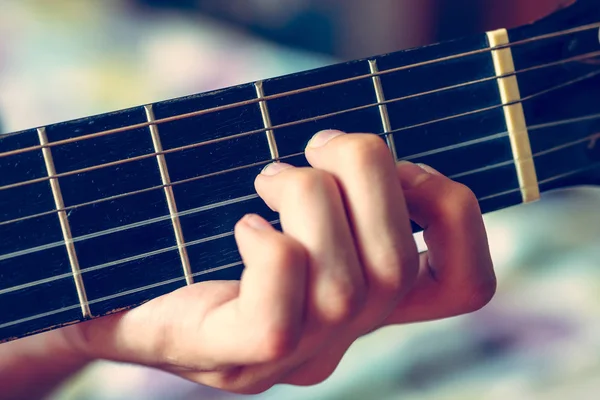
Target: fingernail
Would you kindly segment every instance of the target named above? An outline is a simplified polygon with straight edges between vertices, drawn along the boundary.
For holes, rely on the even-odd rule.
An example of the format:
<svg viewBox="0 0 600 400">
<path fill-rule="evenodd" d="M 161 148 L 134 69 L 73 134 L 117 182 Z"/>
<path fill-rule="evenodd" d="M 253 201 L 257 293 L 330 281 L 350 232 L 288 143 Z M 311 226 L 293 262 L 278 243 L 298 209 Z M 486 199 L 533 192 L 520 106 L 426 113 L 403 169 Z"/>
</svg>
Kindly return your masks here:
<svg viewBox="0 0 600 400">
<path fill-rule="evenodd" d="M 425 164 L 419 163 L 415 165 L 417 165 L 426 171 L 430 174 L 437 175 L 441 175 L 437 170 Z"/>
<path fill-rule="evenodd" d="M 414 164 L 410 162 L 406 161 L 400 161 L 398 164 L 398 170 L 401 184 L 404 189 L 410 189 L 415 187 L 419 185 L 431 176 L 425 165 L 421 164 Z"/>
<path fill-rule="evenodd" d="M 271 176 L 273 176 L 277 174 L 286 169 L 288 169 L 292 167 L 292 165 L 284 163 L 278 162 L 274 162 L 265 166 L 261 172 L 262 175 Z"/>
<path fill-rule="evenodd" d="M 258 230 L 266 230 L 272 228 L 271 224 L 269 223 L 264 219 L 258 215 L 254 214 L 248 214 L 243 218 L 243 222 L 248 226 L 253 229 Z"/>
<path fill-rule="evenodd" d="M 328 143 L 331 140 L 336 137 L 344 134 L 345 133 L 337 130 L 325 130 L 319 132 L 312 137 L 307 146 L 307 147 L 312 148 L 316 148 L 321 147 Z"/>
</svg>

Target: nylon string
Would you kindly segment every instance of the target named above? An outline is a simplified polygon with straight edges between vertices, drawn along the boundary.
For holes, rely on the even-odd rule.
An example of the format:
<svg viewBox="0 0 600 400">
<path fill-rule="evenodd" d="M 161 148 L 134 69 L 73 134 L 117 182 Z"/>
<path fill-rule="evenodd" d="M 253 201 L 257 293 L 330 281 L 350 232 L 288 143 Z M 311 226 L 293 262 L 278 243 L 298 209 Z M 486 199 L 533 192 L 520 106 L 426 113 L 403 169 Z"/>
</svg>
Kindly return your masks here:
<svg viewBox="0 0 600 400">
<path fill-rule="evenodd" d="M 47 147 L 51 147 L 82 140 L 86 140 L 95 137 L 121 132 L 127 130 L 135 129 L 176 120 L 220 111 L 225 109 L 232 108 L 267 100 L 281 97 L 292 94 L 299 93 L 339 84 L 354 80 L 362 79 L 384 74 L 444 61 L 490 51 L 501 48 L 509 47 L 557 36 L 578 32 L 589 29 L 600 27 L 600 24 L 592 24 L 586 26 L 540 36 L 533 38 L 510 44 L 464 53 L 438 59 L 415 64 L 394 69 L 352 78 L 345 80 L 332 82 L 291 92 L 281 93 L 277 95 L 269 96 L 259 99 L 254 99 L 244 102 L 237 103 L 192 113 L 184 114 L 166 119 L 153 121 L 150 123 L 139 124 L 108 131 L 101 132 L 59 142 L 55 142 L 44 146 L 35 146 L 10 152 L 0 153 L 0 157 L 36 150 Z M 468 142 L 456 144 L 403 158 L 407 160 L 451 150 L 480 142 L 502 137 L 507 136 L 507 132 L 500 133 Z M 482 82 L 484 81 L 502 78 L 501 76 L 495 76 L 481 80 L 468 82 L 443 88 L 408 96 L 404 98 L 393 99 L 380 103 L 363 106 L 361 108 L 372 107 L 405 99 L 412 98 Z M 87 302 L 89 304 L 94 304 L 130 294 L 177 282 L 186 279 L 185 278 L 177 278 L 121 293 L 116 294 Z M 192 210 L 185 211 L 178 214 L 186 215 L 220 207 L 237 202 L 246 201 L 259 196 L 251 195 L 242 198 L 234 199 L 224 202 L 216 203 Z M 0 325 L 0 329 L 17 324 L 55 314 L 80 307 L 82 305 L 78 304 L 73 306 L 68 307 L 42 314 L 10 322 Z M 433 123 L 447 120 L 495 108 L 503 107 L 510 104 L 501 104 L 499 105 L 490 107 L 440 119 L 419 124 L 414 126 L 401 128 L 389 133 L 393 133 Z M 564 87 L 599 74 L 600 70 L 544 91 L 512 103 L 518 103 L 559 88 Z M 567 123 L 593 119 L 600 117 L 599 114 L 584 117 L 542 124 L 535 127 L 529 127 L 528 130 L 540 129 L 551 126 Z M 585 138 L 555 147 L 551 149 L 536 153 L 533 157 L 539 156 L 590 140 L 597 135 L 592 135 Z M 594 169 L 599 167 L 600 163 L 577 170 L 573 170 L 563 174 L 555 176 L 539 182 L 540 185 L 590 169 Z M 553 63 L 530 68 L 529 70 L 541 68 L 552 65 L 590 58 L 597 56 L 600 52 L 594 52 Z M 493 168 L 514 163 L 514 159 L 507 163 L 506 162 L 469 171 L 458 174 L 451 178 L 455 178 L 473 173 L 476 173 Z M 88 235 L 73 240 L 75 241 L 85 240 L 95 237 L 116 232 L 122 230 L 130 229 L 134 226 L 128 226 L 126 227 L 118 227 L 116 231 L 106 231 Z M 193 276 L 198 276 L 224 269 L 232 268 L 243 264 L 239 262 L 193 274 Z M 230 236 L 232 232 L 222 234 L 185 244 L 188 245 L 193 245 L 220 238 Z M 521 190 L 523 188 L 515 188 L 515 189 L 479 199 L 481 201 L 486 199 Z M 140 226 L 158 222 L 163 218 L 171 218 L 168 216 L 146 221 L 142 221 Z M 56 277 L 48 278 L 47 282 L 58 279 L 72 277 L 72 274 L 66 274 Z M 62 210 L 52 210 L 52 211 L 34 216 L 29 216 L 18 219 L 20 220 L 32 218 L 40 215 L 44 215 L 57 212 Z M 245 166 L 233 169 L 236 170 L 262 164 L 271 162 L 272 160 L 256 163 L 250 166 Z M 108 263 L 102 266 L 92 267 L 86 270 L 95 270 L 115 264 Z M 170 185 L 163 185 L 158 187 L 145 189 L 136 193 L 161 188 Z M 34 282 L 26 285 L 20 285 L 24 288 L 34 286 L 41 283 Z M 302 151 L 301 153 L 291 155 L 281 158 L 289 158 L 304 154 Z M 2 225 L 18 221 L 17 219 L 0 223 Z M 9 289 L 0 290 L 0 295 L 13 290 Z M 103 199 L 85 204 L 94 204 L 101 201 L 106 201 L 109 199 Z M 251 133 L 247 132 L 243 133 L 246 135 L 266 131 L 262 128 L 260 131 Z M 83 206 L 81 205 L 64 208 L 65 210 Z M 151 157 L 158 155 L 160 153 L 155 153 L 144 156 Z M 112 199 L 126 195 L 131 195 L 131 193 L 108 198 Z M 229 140 L 231 136 L 224 138 L 220 138 L 217 140 Z M 170 149 L 169 152 L 182 151 L 178 149 Z M 298 124 L 304 121 L 294 121 L 293 124 Z M 339 113 L 349 112 L 353 110 L 344 110 Z M 216 174 L 232 171 L 231 170 L 225 171 L 220 171 Z M 523 71 L 518 71 L 509 75 L 525 72 Z M 120 260 L 115 263 L 119 264 L 126 261 Z M 66 243 L 62 242 L 55 245 L 63 245 Z M 9 186 L 3 186 L 0 190 L 7 188 Z M 46 179 L 55 178 L 59 176 L 53 176 Z M 207 142 L 196 144 L 197 145 L 202 145 Z M 163 249 L 163 251 L 170 251 L 169 249 Z M 310 118 L 309 120 L 314 120 L 317 118 Z M 158 250 L 152 254 L 159 252 L 163 252 Z M 274 129 L 278 127 L 273 127 L 269 129 Z M 182 182 L 177 182 L 173 184 L 178 184 Z M 275 220 L 272 224 L 277 223 Z M 174 245 L 174 249 L 178 248 Z"/>
<path fill-rule="evenodd" d="M 185 281 L 185 277 L 178 277 L 137 288 L 107 296 L 86 302 L 87 306 L 111 300 L 128 295 L 134 294 L 159 287 Z M 44 313 L 8 322 L 0 325 L 1 329 L 49 316 L 76 309 L 81 307 L 80 303 L 75 305 L 66 307 Z M 586 167 L 577 169 L 545 179 L 539 182 L 540 185 L 546 184 L 556 180 L 597 168 L 600 168 L 600 162 Z M 241 261 L 198 272 L 191 275 L 193 277 L 203 276 L 214 272 L 221 271 L 244 265 Z M 509 194 L 520 190 L 523 188 L 518 188 L 500 193 L 494 196 Z M 277 222 L 271 222 L 272 225 Z"/>
<path fill-rule="evenodd" d="M 133 229 L 170 220 L 172 215 L 162 216 L 85 235 L 74 237 L 71 242 L 75 243 Z M 507 131 L 472 140 L 404 157 L 401 160 L 410 161 L 422 157 L 441 153 L 509 136 Z M 179 212 L 175 216 L 180 217 L 187 216 L 259 198 L 256 193 L 247 195 Z M 1 255 L 0 261 L 50 249 L 66 245 L 66 241 L 58 241 L 52 243 Z M 529 127 L 528 132 L 578 122 L 600 119 L 600 113 L 587 116 L 546 123 Z M 448 177 L 455 180 L 473 174 L 484 172 L 493 169 L 514 164 L 515 160 L 511 158 L 510 160 L 455 174 Z M 551 153 L 592 140 L 599 135 L 595 134 L 563 144 L 532 154 L 534 158 Z M 381 137 L 387 133 L 377 134 Z M 0 226 L 11 222 L 0 223 Z M 54 210 L 49 213 L 58 212 Z M 4 293 L 0 289 L 0 294 Z"/>
<path fill-rule="evenodd" d="M 54 142 L 44 145 L 33 146 L 8 152 L 0 153 L 0 158 L 7 156 L 75 142 L 151 126 L 218 112 L 230 109 L 258 103 L 292 95 L 321 89 L 363 79 L 367 79 L 400 71 L 467 57 L 474 55 L 486 53 L 506 48 L 510 48 L 571 34 L 599 28 L 600 23 L 594 23 L 569 29 L 541 35 L 507 44 L 470 51 L 390 69 L 361 75 L 354 77 L 325 83 L 294 90 L 238 102 L 174 116 L 127 126 Z M 500 75 L 494 78 L 501 78 Z"/>
<path fill-rule="evenodd" d="M 489 77 L 448 86 L 428 91 L 351 108 L 285 123 L 266 128 L 262 128 L 205 141 L 141 155 L 71 171 L 1 186 L 0 191 L 21 187 L 54 179 L 57 179 L 142 160 L 168 154 L 175 153 L 249 136 L 263 133 L 268 130 L 281 129 L 348 113 L 395 103 L 442 92 L 512 76 L 522 73 L 578 61 L 590 59 L 600 55 L 600 51 L 595 51 L 555 62 L 539 65 L 502 75 Z M 434 120 L 387 132 L 392 134 L 402 130 L 412 129 L 423 126 L 476 113 L 487 111 L 524 101 L 527 99 L 523 98 L 516 102 L 501 104 L 439 119 Z M 56 141 L 43 146 L 38 146 L 1 153 L 0 157 L 20 154 L 29 149 L 52 147 L 67 143 L 63 141 Z M 590 73 L 575 80 L 565 83 L 568 85 L 600 74 L 600 70 Z M 76 138 L 75 142 L 88 139 L 89 134 Z M 548 91 L 543 91 L 536 94 L 536 96 L 544 94 Z M 552 90 L 558 89 L 564 86 L 555 86 Z"/>
<path fill-rule="evenodd" d="M 246 165 L 219 171 L 187 179 L 130 192 L 104 198 L 64 208 L 52 210 L 7 221 L 0 222 L 0 226 L 42 216 L 49 215 L 57 212 L 75 209 L 81 207 L 100 203 L 164 188 L 183 184 L 227 173 L 263 165 L 273 161 L 269 159 Z M 520 99 L 514 102 L 504 103 L 432 120 L 402 128 L 396 129 L 386 133 L 386 135 L 392 134 L 411 129 L 475 114 L 515 104 L 522 103 L 526 101 L 584 80 L 589 79 L 600 74 L 600 69 L 564 83 Z M 38 179 L 0 187 L 0 191 L 29 184 L 58 178 L 76 173 L 80 173 L 84 170 L 78 170 L 78 171 L 54 175 Z M 278 160 L 284 160 L 305 154 L 300 152 L 282 157 Z M 163 154 L 166 152 L 158 152 L 139 157 L 148 157 Z M 115 162 L 120 164 L 131 160 L 134 158 Z M 100 167 L 94 167 L 87 170 L 97 169 Z M 202 145 L 202 143 L 194 145 L 197 146 Z"/>
<path fill-rule="evenodd" d="M 80 272 L 82 274 L 107 268 L 161 254 L 178 249 L 177 245 L 129 257 L 82 269 Z M 0 290 L 0 295 L 20 290 L 66 278 L 72 277 L 73 273 L 66 273 Z M 535 153 L 531 158 L 534 159 L 538 157 L 562 150 L 569 147 L 587 142 L 599 136 L 599 134 L 593 134 L 577 140 Z M 72 242 L 76 242 L 129 229 L 154 223 L 156 223 L 155 219 L 142 222 L 97 233 L 74 238 Z M 53 243 L 0 256 L 0 261 L 49 249 L 55 247 L 63 246 L 65 241 Z M 456 179 L 467 175 L 471 173 L 478 173 L 497 168 L 514 164 L 514 160 L 511 160 L 499 163 L 469 171 L 449 176 L 450 179 Z M 224 238 L 233 235 L 233 231 L 223 233 L 188 242 L 183 245 L 186 248 Z M 525 188 L 518 187 L 507 191 L 501 192 L 484 197 L 478 198 L 479 202 L 519 191 Z M 258 198 L 258 195 L 250 195 L 238 199 L 245 199 L 240 201 Z M 559 179 L 563 174 L 550 180 L 540 181 L 539 185 L 543 184 L 555 179 Z M 179 214 L 190 215 L 195 210 L 189 210 Z M 553 126 L 558 126 L 565 123 L 564 121 L 556 121 Z M 550 127 L 549 122 L 539 126 L 546 128 Z M 161 220 L 167 220 L 170 216 L 161 217 Z M 236 199 L 231 199 L 228 204 L 233 204 Z M 535 126 L 530 130 L 540 129 Z M 274 224 L 279 222 L 278 220 L 271 223 Z M 600 113 L 596 116 L 600 119 Z"/>
</svg>

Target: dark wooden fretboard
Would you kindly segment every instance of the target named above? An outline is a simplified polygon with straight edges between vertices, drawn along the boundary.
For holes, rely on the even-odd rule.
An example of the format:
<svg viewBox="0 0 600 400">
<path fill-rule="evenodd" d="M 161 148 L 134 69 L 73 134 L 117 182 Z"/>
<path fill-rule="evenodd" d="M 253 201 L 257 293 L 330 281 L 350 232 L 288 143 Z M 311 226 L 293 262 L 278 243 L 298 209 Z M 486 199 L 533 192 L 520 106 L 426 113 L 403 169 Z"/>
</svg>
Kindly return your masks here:
<svg viewBox="0 0 600 400">
<path fill-rule="evenodd" d="M 233 225 L 246 213 L 258 213 L 276 224 L 278 217 L 255 195 L 253 179 L 267 163 L 276 160 L 306 166 L 303 150 L 310 137 L 319 130 L 333 128 L 351 132 L 367 132 L 382 135 L 398 158 L 428 164 L 474 190 L 485 213 L 524 203 L 529 194 L 575 184 L 598 182 L 600 160 L 595 144 L 600 128 L 599 6 L 588 0 L 538 23 L 509 31 L 510 45 L 492 48 L 491 35 L 481 35 L 282 77 L 0 136 L 0 342 L 129 308 L 193 282 L 238 278 L 243 268 L 232 234 Z M 535 185 L 526 187 L 520 165 L 528 162 L 515 156 L 515 135 L 526 136 Z M 514 70 L 501 76 L 495 54 L 513 55 Z M 525 131 L 508 123 L 511 105 L 526 118 Z M 518 81 L 519 97 L 504 102 L 500 92 L 509 88 L 509 78 Z"/>
</svg>

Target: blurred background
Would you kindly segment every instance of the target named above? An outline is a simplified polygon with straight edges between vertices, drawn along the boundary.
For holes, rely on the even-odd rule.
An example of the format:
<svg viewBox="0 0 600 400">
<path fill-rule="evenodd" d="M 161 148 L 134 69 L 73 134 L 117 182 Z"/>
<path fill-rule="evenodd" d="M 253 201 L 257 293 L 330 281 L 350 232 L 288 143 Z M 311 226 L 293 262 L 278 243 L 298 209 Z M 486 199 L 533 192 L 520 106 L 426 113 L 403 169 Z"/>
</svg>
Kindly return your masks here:
<svg viewBox="0 0 600 400">
<path fill-rule="evenodd" d="M 14 131 L 290 73 L 362 57 L 399 50 L 500 27 L 512 27 L 538 18 L 570 0 L 107 0 L 99 1 L 65 0 L 42 1 L 0 0 L 0 133 Z M 312 388 L 277 387 L 256 399 L 596 399 L 600 390 L 600 212 L 600 197 L 596 189 L 582 188 L 546 194 L 541 202 L 496 213 L 486 217 L 492 251 L 499 278 L 499 291 L 493 302 L 479 313 L 446 321 L 383 329 L 357 342 L 329 381 Z M 136 367 L 100 362 L 85 370 L 54 395 L 53 399 L 117 400 L 126 399 L 234 399 L 238 397 L 188 383 L 167 374 Z"/>
</svg>

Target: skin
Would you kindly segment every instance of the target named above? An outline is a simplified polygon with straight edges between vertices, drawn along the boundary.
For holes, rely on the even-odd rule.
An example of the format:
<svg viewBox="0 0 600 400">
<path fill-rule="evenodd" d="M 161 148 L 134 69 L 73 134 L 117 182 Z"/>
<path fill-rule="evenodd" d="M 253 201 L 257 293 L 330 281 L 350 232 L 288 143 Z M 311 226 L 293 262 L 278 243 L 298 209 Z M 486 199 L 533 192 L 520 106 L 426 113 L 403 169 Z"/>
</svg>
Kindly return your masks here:
<svg viewBox="0 0 600 400">
<path fill-rule="evenodd" d="M 258 215 L 247 215 L 236 224 L 235 235 L 246 269 L 240 282 L 205 282 L 189 286 L 149 302 L 139 308 L 0 346 L 0 391 L 7 399 L 38 398 L 93 360 L 105 359 L 149 366 L 165 370 L 198 383 L 238 393 L 260 393 L 277 384 L 312 385 L 329 378 L 354 340 L 385 325 L 413 323 L 446 318 L 473 312 L 485 306 L 495 294 L 496 283 L 482 216 L 473 192 L 426 166 L 394 162 L 383 140 L 375 135 L 327 131 L 316 134 L 305 151 L 312 168 L 296 168 L 286 164 L 272 163 L 256 179 L 255 186 L 259 195 L 271 208 L 279 212 L 284 233 L 278 232 Z M 419 255 L 410 228 L 410 218 L 422 226 L 429 252 Z"/>
</svg>

